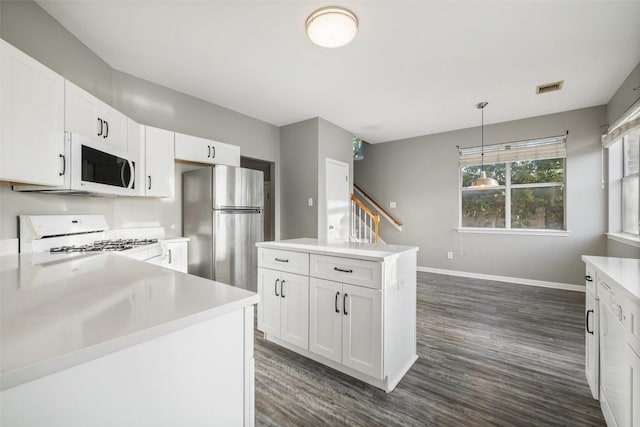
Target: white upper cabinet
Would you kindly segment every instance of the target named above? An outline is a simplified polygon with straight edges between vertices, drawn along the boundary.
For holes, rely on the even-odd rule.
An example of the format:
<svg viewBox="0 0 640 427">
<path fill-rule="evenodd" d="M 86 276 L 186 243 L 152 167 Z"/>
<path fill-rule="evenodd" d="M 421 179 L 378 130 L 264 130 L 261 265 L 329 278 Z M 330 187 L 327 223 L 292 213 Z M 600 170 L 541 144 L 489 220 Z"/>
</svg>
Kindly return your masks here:
<svg viewBox="0 0 640 427">
<path fill-rule="evenodd" d="M 0 180 L 14 182 L 56 186 L 64 184 L 64 78 L 6 42 L 0 39 Z"/>
<path fill-rule="evenodd" d="M 222 164 L 232 166 L 240 166 L 240 147 L 220 142 L 208 140 L 203 138 L 177 133 L 175 135 L 175 159 L 193 162 L 209 164 Z"/>
<path fill-rule="evenodd" d="M 174 132 L 149 126 L 145 126 L 145 177 L 144 181 L 145 195 L 155 197 L 174 197 L 174 162 L 175 158 L 174 153 Z"/>
<path fill-rule="evenodd" d="M 110 106 L 69 81 L 65 81 L 65 130 L 69 132 L 79 133 L 86 136 L 97 138 L 115 146 L 124 151 L 127 151 L 127 117 Z"/>
</svg>

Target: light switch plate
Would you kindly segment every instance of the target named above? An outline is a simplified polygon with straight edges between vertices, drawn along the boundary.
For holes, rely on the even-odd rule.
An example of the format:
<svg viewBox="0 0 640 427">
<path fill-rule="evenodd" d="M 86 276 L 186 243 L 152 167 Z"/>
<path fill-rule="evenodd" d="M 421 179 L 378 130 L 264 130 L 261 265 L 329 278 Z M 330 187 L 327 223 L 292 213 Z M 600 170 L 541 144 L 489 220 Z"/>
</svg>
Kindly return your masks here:
<svg viewBox="0 0 640 427">
<path fill-rule="evenodd" d="M 395 209 L 397 206 L 397 205 L 396 201 L 391 201 L 389 204 L 391 209 Z"/>
<path fill-rule="evenodd" d="M 313 206 L 313 198 L 308 198 L 308 206 L 311 207 Z"/>
</svg>

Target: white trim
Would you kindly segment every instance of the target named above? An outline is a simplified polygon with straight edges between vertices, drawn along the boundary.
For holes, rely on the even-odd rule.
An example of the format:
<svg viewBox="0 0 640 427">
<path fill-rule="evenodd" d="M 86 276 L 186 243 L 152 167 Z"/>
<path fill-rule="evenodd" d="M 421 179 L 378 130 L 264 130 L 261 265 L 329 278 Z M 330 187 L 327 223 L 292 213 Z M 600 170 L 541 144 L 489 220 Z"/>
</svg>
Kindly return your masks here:
<svg viewBox="0 0 640 427">
<path fill-rule="evenodd" d="M 523 278 L 502 276 L 452 270 L 434 268 L 417 266 L 417 272 L 424 272 L 449 275 L 459 277 L 464 277 L 495 281 L 504 282 L 515 284 L 543 287 L 581 292 L 585 292 L 585 286 L 579 285 L 530 279 Z"/>
<path fill-rule="evenodd" d="M 465 228 L 457 228 L 456 231 L 460 233 L 490 234 L 522 235 L 545 236 L 562 237 L 566 237 L 570 236 L 570 231 L 566 230 L 554 230 L 532 229 L 514 229 L 482 228 L 463 227 Z"/>
<path fill-rule="evenodd" d="M 626 244 L 631 246 L 640 247 L 640 237 L 624 233 L 606 233 L 607 238 L 613 240 L 617 241 L 621 243 Z"/>
</svg>

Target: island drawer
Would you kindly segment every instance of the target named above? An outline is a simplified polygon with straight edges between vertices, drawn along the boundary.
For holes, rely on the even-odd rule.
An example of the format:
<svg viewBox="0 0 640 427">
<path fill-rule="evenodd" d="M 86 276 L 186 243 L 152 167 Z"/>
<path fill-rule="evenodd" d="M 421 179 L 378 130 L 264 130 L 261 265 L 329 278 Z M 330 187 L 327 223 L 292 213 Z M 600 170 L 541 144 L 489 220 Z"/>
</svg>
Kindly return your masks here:
<svg viewBox="0 0 640 427">
<path fill-rule="evenodd" d="M 373 261 L 367 261 L 356 259 L 311 254 L 310 257 L 310 276 L 334 281 L 357 285 L 375 289 L 382 289 L 382 263 Z"/>
<path fill-rule="evenodd" d="M 309 254 L 305 253 L 265 248 L 258 248 L 258 266 L 261 267 L 304 275 L 309 275 Z"/>
</svg>

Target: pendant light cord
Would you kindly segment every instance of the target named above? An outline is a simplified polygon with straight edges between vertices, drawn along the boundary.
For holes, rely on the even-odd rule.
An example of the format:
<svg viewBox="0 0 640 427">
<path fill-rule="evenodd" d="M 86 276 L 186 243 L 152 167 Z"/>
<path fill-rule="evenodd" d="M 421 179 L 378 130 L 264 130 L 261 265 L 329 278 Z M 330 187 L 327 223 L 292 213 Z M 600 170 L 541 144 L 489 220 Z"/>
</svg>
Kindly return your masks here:
<svg viewBox="0 0 640 427">
<path fill-rule="evenodd" d="M 481 172 L 484 172 L 484 162 L 483 164 L 484 156 L 484 147 L 483 122 L 484 110 L 484 106 L 482 106 L 481 109 Z"/>
</svg>

